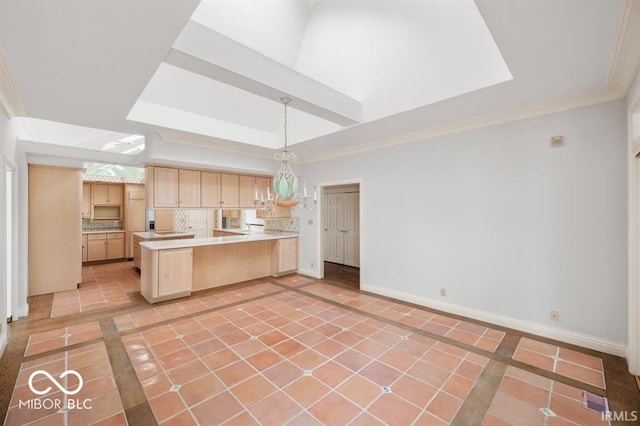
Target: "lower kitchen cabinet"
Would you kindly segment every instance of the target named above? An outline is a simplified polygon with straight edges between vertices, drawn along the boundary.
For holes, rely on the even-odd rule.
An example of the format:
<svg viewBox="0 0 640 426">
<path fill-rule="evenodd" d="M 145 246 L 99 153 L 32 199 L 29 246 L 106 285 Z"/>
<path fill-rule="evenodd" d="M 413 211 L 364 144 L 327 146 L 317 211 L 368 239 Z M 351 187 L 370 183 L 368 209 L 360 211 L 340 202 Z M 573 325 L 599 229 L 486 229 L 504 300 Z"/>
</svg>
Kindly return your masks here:
<svg viewBox="0 0 640 426">
<path fill-rule="evenodd" d="M 86 262 L 88 259 L 88 237 L 85 233 L 82 237 L 82 262 Z"/>
<path fill-rule="evenodd" d="M 124 232 L 118 232 L 116 233 L 108 233 L 86 234 L 87 240 L 87 257 L 86 261 L 96 261 L 112 259 L 119 259 L 124 258 Z"/>
<path fill-rule="evenodd" d="M 163 250 L 159 251 L 158 266 L 158 296 L 162 297 L 179 293 L 190 292 L 192 288 L 193 258 L 193 248 L 185 248 L 183 249 Z"/>
<path fill-rule="evenodd" d="M 122 233 L 107 233 L 107 248 L 106 259 L 119 259 L 124 258 L 125 252 L 125 236 L 124 232 Z"/>
<path fill-rule="evenodd" d="M 296 272 L 298 268 L 298 238 L 286 238 L 284 239 L 279 239 L 272 242 L 272 276 L 279 276 L 291 273 Z"/>
</svg>

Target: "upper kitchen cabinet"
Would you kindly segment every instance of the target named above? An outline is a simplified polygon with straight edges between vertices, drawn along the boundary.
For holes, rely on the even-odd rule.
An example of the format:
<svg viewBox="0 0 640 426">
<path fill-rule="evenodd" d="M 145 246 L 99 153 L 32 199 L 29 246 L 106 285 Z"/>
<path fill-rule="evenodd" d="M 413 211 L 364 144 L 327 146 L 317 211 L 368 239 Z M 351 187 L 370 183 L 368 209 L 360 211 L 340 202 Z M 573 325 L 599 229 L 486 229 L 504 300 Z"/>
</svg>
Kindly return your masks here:
<svg viewBox="0 0 640 426">
<path fill-rule="evenodd" d="M 220 207 L 239 207 L 239 175 L 227 174 L 222 173 L 220 179 Z"/>
<path fill-rule="evenodd" d="M 91 218 L 91 184 L 87 183 L 83 183 L 82 188 L 82 218 Z"/>
<path fill-rule="evenodd" d="M 202 207 L 207 208 L 215 208 L 220 207 L 220 203 L 221 199 L 220 194 L 220 180 L 221 178 L 220 173 L 210 172 L 201 172 L 201 199 Z"/>
<path fill-rule="evenodd" d="M 255 208 L 254 199 L 255 201 L 256 183 L 256 176 L 250 176 L 240 175 L 239 178 L 239 187 L 238 191 L 239 199 L 239 207 L 244 208 Z"/>
<path fill-rule="evenodd" d="M 123 190 L 123 185 L 99 184 L 91 184 L 91 204 L 96 205 L 122 205 L 124 201 Z"/>
<path fill-rule="evenodd" d="M 178 193 L 179 197 L 178 203 L 180 208 L 197 208 L 201 207 L 201 171 L 180 169 L 178 175 L 178 184 L 179 189 Z"/>
<path fill-rule="evenodd" d="M 147 195 L 149 199 L 148 208 L 201 208 L 201 171 L 152 166 L 147 166 L 145 172 L 145 177 L 147 188 Z"/>
<path fill-rule="evenodd" d="M 179 201 L 179 174 L 178 169 L 159 167 L 146 167 L 145 180 L 147 187 L 147 193 L 150 204 L 146 208 L 177 208 Z M 151 192 L 153 196 L 149 198 L 149 192 Z M 153 190 L 149 191 L 149 186 Z"/>
</svg>

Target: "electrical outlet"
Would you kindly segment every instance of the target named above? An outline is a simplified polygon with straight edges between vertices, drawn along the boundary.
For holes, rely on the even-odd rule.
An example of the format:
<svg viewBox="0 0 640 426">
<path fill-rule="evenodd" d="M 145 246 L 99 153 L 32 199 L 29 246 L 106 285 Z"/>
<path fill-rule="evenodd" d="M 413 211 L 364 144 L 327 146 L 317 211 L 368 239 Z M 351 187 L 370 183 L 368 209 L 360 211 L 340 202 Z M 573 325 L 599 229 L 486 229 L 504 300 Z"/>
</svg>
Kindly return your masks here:
<svg viewBox="0 0 640 426">
<path fill-rule="evenodd" d="M 553 321 L 559 321 L 559 312 L 557 311 L 553 311 L 553 309 L 550 313 L 550 319 Z"/>
<path fill-rule="evenodd" d="M 441 288 L 440 291 L 440 293 L 441 297 L 445 297 L 447 296 L 447 292 L 445 288 Z"/>
</svg>

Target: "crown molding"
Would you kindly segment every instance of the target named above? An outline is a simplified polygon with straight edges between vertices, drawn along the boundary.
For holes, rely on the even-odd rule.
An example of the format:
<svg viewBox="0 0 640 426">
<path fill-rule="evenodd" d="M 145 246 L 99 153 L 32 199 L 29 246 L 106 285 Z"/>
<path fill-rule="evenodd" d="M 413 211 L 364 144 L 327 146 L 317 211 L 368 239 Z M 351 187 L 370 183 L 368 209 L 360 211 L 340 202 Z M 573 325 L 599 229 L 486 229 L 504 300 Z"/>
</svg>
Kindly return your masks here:
<svg viewBox="0 0 640 426">
<path fill-rule="evenodd" d="M 222 151 L 236 154 L 249 155 L 260 158 L 273 159 L 274 150 L 266 148 L 257 147 L 245 144 L 233 144 L 215 139 L 197 135 L 179 133 L 166 130 L 156 130 L 157 134 L 167 143 L 185 145 Z"/>
<path fill-rule="evenodd" d="M 410 132 L 357 145 L 316 155 L 311 158 L 303 158 L 300 163 L 312 163 L 365 152 L 434 138 L 498 125 L 521 120 L 599 104 L 621 99 L 626 96 L 621 92 L 608 89 L 603 90 L 567 96 L 553 100 L 500 111 L 485 115 L 449 123 L 414 132 Z"/>
<path fill-rule="evenodd" d="M 640 67 L 640 1 L 636 0 L 626 0 L 622 12 L 614 53 L 611 64 L 607 84 L 607 88 L 621 92 L 626 96 L 632 85 Z"/>
<path fill-rule="evenodd" d="M 5 113 L 9 119 L 14 117 L 25 116 L 25 112 L 21 104 L 17 91 L 10 74 L 5 60 L 1 50 L 0 52 L 0 107 Z"/>
</svg>

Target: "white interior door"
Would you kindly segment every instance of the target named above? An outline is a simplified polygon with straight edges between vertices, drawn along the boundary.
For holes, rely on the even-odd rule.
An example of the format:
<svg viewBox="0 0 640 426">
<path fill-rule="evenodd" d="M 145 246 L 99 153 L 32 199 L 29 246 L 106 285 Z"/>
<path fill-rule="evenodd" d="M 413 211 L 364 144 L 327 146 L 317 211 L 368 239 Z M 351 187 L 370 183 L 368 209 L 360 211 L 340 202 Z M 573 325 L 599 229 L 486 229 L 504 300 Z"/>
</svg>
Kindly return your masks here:
<svg viewBox="0 0 640 426">
<path fill-rule="evenodd" d="M 347 193 L 343 194 L 344 199 L 344 253 L 344 260 L 343 264 L 355 267 L 360 267 L 359 256 L 359 250 L 360 246 L 359 239 L 359 193 Z"/>
<path fill-rule="evenodd" d="M 205 211 L 201 210 L 188 210 L 187 222 L 188 231 L 195 233 L 195 238 L 204 238 L 206 235 L 206 215 Z"/>
<path fill-rule="evenodd" d="M 343 211 L 344 203 L 344 199 L 343 194 L 327 194 L 326 211 L 325 239 L 324 250 L 324 260 L 330 262 L 343 263 L 344 259 L 344 215 Z"/>
</svg>

